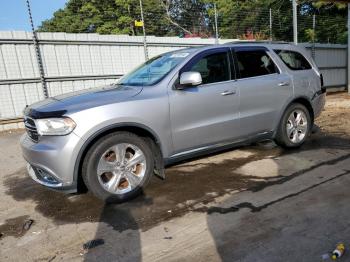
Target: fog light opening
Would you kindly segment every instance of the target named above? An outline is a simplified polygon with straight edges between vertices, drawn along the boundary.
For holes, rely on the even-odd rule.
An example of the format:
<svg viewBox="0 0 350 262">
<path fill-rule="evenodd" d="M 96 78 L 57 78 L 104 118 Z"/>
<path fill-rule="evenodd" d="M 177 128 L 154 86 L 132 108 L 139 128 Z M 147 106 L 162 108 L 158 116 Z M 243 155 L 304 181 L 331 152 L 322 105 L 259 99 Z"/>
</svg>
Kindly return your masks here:
<svg viewBox="0 0 350 262">
<path fill-rule="evenodd" d="M 35 168 L 36 174 L 38 178 L 39 179 L 44 182 L 51 184 L 59 184 L 60 182 L 53 176 L 49 174 L 49 173 L 44 170 L 40 168 Z"/>
</svg>

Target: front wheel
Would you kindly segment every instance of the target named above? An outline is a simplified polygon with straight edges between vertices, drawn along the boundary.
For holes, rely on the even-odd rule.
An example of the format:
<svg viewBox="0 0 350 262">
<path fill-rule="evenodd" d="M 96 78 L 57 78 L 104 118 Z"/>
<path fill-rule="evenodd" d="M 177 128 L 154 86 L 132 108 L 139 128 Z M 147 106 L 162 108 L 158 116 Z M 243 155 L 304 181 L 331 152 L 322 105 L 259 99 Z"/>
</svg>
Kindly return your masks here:
<svg viewBox="0 0 350 262">
<path fill-rule="evenodd" d="M 292 104 L 285 112 L 280 122 L 280 126 L 278 128 L 275 140 L 277 144 L 284 147 L 288 147 L 292 148 L 301 146 L 309 135 L 311 129 L 312 123 L 309 110 L 305 106 L 301 104 Z"/>
<path fill-rule="evenodd" d="M 138 195 L 146 185 L 153 173 L 154 165 L 153 154 L 147 142 L 137 135 L 127 132 L 116 132 L 102 138 L 96 142 L 88 152 L 84 160 L 82 173 L 83 179 L 88 189 L 92 191 L 94 195 L 106 202 L 121 202 L 126 201 Z"/>
</svg>

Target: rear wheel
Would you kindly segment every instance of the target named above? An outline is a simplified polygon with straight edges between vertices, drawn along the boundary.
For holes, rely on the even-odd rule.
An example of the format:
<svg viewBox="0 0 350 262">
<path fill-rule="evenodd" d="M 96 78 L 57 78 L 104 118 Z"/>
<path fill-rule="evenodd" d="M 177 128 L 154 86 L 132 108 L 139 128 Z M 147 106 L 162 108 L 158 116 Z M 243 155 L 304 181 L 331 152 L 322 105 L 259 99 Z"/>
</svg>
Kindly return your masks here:
<svg viewBox="0 0 350 262">
<path fill-rule="evenodd" d="M 292 104 L 285 112 L 281 120 L 275 139 L 276 143 L 284 147 L 298 147 L 302 145 L 308 136 L 312 125 L 311 120 L 310 113 L 304 105 L 300 104 Z"/>
<path fill-rule="evenodd" d="M 89 151 L 84 159 L 82 176 L 87 187 L 99 198 L 107 202 L 121 202 L 126 201 L 138 195 L 147 184 L 153 172 L 154 166 L 153 154 L 147 142 L 137 135 L 127 132 L 116 132 L 102 138 L 95 143 Z"/>
</svg>

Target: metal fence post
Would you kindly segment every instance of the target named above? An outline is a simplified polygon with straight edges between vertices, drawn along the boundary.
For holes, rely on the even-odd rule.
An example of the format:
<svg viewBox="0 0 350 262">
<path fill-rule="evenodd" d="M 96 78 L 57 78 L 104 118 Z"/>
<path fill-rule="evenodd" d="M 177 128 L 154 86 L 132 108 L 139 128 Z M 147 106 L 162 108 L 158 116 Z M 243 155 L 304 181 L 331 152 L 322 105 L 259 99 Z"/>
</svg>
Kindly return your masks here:
<svg viewBox="0 0 350 262">
<path fill-rule="evenodd" d="M 297 20 L 297 4 L 296 0 L 292 0 L 293 17 L 293 38 L 294 44 L 297 44 L 298 42 L 298 37 Z"/>
<path fill-rule="evenodd" d="M 142 0 L 140 0 L 140 9 L 142 22 L 143 34 L 143 41 L 144 49 L 145 61 L 149 60 L 148 59 L 148 53 L 147 44 L 145 28 L 144 18 L 143 11 Z"/>
<path fill-rule="evenodd" d="M 312 45 L 312 50 L 311 48 L 312 54 L 311 52 L 312 56 L 312 57 L 315 61 L 315 45 L 316 29 L 316 17 L 314 13 L 313 18 L 313 31 L 312 42 L 313 40 Z"/>
<path fill-rule="evenodd" d="M 350 52 L 349 48 L 350 40 L 350 3 L 348 3 L 348 15 L 347 28 L 348 32 L 347 47 L 347 79 L 347 86 L 348 92 L 350 95 Z"/>
<path fill-rule="evenodd" d="M 269 23 L 270 37 L 270 41 L 274 40 L 273 39 L 272 32 L 272 10 L 270 7 L 269 12 Z"/>
<path fill-rule="evenodd" d="M 215 20 L 215 44 L 219 44 L 218 33 L 218 27 L 217 16 L 217 12 L 216 3 L 214 3 Z"/>
<path fill-rule="evenodd" d="M 47 98 L 49 97 L 44 71 L 41 54 L 40 52 L 39 43 L 36 32 L 34 26 L 31 10 L 29 0 L 26 0 L 29 17 L 31 27 L 33 36 L 33 42 L 35 50 L 37 61 L 40 77 L 43 91 L 44 97 Z"/>
</svg>

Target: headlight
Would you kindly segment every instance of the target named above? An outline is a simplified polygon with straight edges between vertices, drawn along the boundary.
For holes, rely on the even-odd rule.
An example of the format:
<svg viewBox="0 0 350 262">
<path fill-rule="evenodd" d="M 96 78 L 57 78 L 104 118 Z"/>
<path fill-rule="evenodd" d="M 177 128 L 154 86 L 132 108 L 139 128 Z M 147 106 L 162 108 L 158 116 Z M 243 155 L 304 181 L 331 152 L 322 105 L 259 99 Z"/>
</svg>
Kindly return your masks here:
<svg viewBox="0 0 350 262">
<path fill-rule="evenodd" d="M 41 119 L 37 119 L 35 120 L 37 129 L 39 135 L 58 135 L 58 136 L 62 135 L 66 135 L 72 132 L 76 126 L 75 122 L 71 119 L 67 117 L 63 118 L 55 118 Z"/>
</svg>

